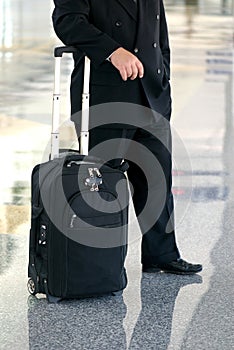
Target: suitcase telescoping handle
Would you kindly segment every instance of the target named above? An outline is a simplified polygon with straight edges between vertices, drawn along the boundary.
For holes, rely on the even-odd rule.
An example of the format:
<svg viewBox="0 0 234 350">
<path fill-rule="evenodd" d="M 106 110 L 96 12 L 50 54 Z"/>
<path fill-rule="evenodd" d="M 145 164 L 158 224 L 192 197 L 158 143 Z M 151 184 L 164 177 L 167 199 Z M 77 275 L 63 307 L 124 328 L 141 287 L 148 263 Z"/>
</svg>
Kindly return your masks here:
<svg viewBox="0 0 234 350">
<path fill-rule="evenodd" d="M 60 96 L 61 98 L 60 89 L 61 63 L 62 58 L 64 53 L 75 53 L 79 50 L 77 48 L 68 46 L 63 46 L 61 47 L 56 47 L 54 50 L 55 63 L 54 82 L 53 102 L 52 117 L 51 145 L 51 159 L 57 158 L 59 155 L 59 131 L 60 109 Z M 84 71 L 84 78 L 82 98 L 81 126 L 80 140 L 79 144 L 80 148 L 80 154 L 84 155 L 88 155 L 89 133 L 89 96 L 90 66 L 90 62 L 89 58 L 85 56 Z"/>
</svg>

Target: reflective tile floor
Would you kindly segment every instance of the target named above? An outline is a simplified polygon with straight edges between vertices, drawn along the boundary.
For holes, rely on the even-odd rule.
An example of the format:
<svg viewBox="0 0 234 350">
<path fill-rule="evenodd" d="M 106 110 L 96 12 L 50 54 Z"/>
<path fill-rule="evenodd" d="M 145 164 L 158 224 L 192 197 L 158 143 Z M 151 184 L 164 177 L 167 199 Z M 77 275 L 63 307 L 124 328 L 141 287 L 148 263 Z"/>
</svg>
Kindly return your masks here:
<svg viewBox="0 0 234 350">
<path fill-rule="evenodd" d="M 51 122 L 51 94 L 53 86 L 53 65 L 52 48 L 60 42 L 54 36 L 50 20 L 53 1 L 0 0 L 0 157 L 1 161 L 0 184 L 0 349 L 6 350 L 47 349 L 90 349 L 196 350 L 231 350 L 234 344 L 233 309 L 234 280 L 233 276 L 234 190 L 234 170 L 233 147 L 234 132 L 233 81 L 233 0 L 165 0 L 172 50 L 172 77 L 173 111 L 172 124 L 174 145 L 173 164 L 173 189 L 176 205 L 177 239 L 182 256 L 190 261 L 203 263 L 204 269 L 200 275 L 186 277 L 166 274 L 142 274 L 140 262 L 140 234 L 132 210 L 131 215 L 129 251 L 126 264 L 129 283 L 121 298 L 106 297 L 49 304 L 42 295 L 37 298 L 27 295 L 27 276 L 28 235 L 30 224 L 30 177 L 32 167 L 47 157 Z M 66 146 L 75 140 L 73 125 L 68 121 L 69 111 L 68 99 L 63 98 L 61 112 L 61 146 Z M 64 58 L 62 89 L 64 96 L 68 95 L 69 83 L 68 77 L 72 66 L 71 58 Z"/>
</svg>

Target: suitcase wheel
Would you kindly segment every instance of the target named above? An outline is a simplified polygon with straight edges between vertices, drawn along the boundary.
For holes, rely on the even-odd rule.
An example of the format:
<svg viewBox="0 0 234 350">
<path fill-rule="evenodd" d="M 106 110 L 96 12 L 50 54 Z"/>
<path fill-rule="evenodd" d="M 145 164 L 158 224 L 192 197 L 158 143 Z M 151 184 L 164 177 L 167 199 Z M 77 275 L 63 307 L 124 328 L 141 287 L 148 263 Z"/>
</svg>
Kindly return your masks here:
<svg viewBox="0 0 234 350">
<path fill-rule="evenodd" d="M 27 285 L 28 291 L 31 295 L 35 295 L 38 291 L 37 290 L 37 286 L 35 282 L 31 277 L 28 281 Z"/>
<path fill-rule="evenodd" d="M 123 292 L 122 290 L 118 290 L 120 291 L 116 291 L 111 293 L 113 297 L 114 296 L 122 296 Z"/>
<path fill-rule="evenodd" d="M 33 309 L 37 303 L 38 303 L 39 299 L 37 299 L 37 297 L 33 295 L 29 295 L 27 300 L 27 304 L 29 309 Z"/>
</svg>

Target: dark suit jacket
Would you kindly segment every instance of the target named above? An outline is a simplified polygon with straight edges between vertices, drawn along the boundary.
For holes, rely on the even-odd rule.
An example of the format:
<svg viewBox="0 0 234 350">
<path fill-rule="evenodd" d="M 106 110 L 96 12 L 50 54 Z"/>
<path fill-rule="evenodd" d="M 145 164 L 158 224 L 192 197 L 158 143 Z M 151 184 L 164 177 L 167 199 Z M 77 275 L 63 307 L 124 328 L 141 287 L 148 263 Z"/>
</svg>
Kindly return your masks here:
<svg viewBox="0 0 234 350">
<path fill-rule="evenodd" d="M 72 75 L 71 90 L 72 115 L 81 109 L 81 96 L 83 81 L 83 70 L 84 54 L 91 58 L 91 105 L 107 102 L 129 102 L 142 104 L 142 100 L 139 96 L 144 91 L 149 106 L 169 119 L 171 102 L 169 81 L 170 77 L 170 52 L 166 19 L 162 0 L 138 0 L 138 9 L 132 0 L 54 0 L 55 4 L 53 15 L 53 21 L 55 32 L 64 44 L 76 46 L 81 52 L 74 57 L 75 67 Z M 133 81 L 123 81 L 118 71 L 106 58 L 119 47 L 123 47 L 137 56 L 144 65 L 144 78 Z"/>
</svg>

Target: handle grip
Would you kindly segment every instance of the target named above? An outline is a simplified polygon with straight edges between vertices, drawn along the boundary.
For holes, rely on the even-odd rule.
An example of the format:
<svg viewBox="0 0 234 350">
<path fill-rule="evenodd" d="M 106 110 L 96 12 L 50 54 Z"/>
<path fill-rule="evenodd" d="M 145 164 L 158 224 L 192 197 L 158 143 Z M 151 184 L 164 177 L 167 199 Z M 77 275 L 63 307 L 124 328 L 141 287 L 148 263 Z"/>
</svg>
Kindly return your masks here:
<svg viewBox="0 0 234 350">
<path fill-rule="evenodd" d="M 64 53 L 75 53 L 79 51 L 76 47 L 72 46 L 59 46 L 61 47 L 56 47 L 54 50 L 54 57 L 62 57 Z"/>
</svg>

